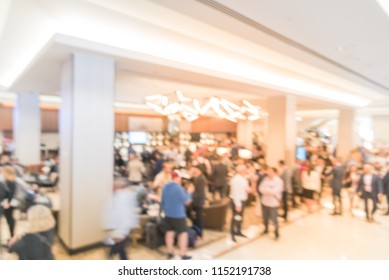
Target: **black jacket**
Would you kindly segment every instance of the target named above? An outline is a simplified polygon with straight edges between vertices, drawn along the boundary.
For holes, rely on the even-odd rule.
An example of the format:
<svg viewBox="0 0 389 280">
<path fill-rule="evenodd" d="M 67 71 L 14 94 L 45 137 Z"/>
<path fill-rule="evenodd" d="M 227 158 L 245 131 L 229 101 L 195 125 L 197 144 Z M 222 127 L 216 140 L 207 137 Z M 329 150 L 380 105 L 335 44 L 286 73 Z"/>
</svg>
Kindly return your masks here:
<svg viewBox="0 0 389 280">
<path fill-rule="evenodd" d="M 383 179 L 383 185 L 384 193 L 387 195 L 389 195 L 389 172 L 388 170 Z"/>
<path fill-rule="evenodd" d="M 377 175 L 376 174 L 372 174 L 372 184 L 371 182 L 372 191 L 371 193 L 373 197 L 377 197 L 379 193 L 383 194 L 383 187 L 381 178 Z M 364 178 L 365 174 L 363 174 L 360 179 L 358 185 L 358 192 L 362 192 L 362 197 L 365 197 L 366 193 L 364 190 Z"/>
<path fill-rule="evenodd" d="M 226 165 L 221 163 L 217 164 L 212 166 L 212 174 L 211 178 L 212 180 L 212 184 L 216 187 L 226 187 L 227 185 L 228 169 Z"/>
<path fill-rule="evenodd" d="M 54 237 L 54 229 L 52 229 L 47 231 L 38 233 L 29 233 L 25 235 L 18 241 L 14 245 L 9 248 L 9 252 L 14 252 L 18 255 L 20 260 L 53 260 L 54 258 L 53 253 L 52 255 L 51 247 L 53 243 Z"/>
<path fill-rule="evenodd" d="M 205 177 L 204 175 L 200 175 L 200 176 L 193 178 L 193 182 L 195 189 L 195 190 L 192 196 L 192 203 L 193 207 L 203 207 L 205 202 L 205 190 L 207 182 Z"/>
</svg>

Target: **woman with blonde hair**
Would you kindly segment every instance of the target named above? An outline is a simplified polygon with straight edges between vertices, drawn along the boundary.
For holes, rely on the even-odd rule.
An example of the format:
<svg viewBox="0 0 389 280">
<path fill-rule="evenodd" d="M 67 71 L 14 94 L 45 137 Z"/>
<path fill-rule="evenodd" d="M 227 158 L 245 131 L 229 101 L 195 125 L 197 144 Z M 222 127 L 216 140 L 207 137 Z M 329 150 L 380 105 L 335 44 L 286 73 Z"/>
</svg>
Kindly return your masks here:
<svg viewBox="0 0 389 280">
<path fill-rule="evenodd" d="M 8 246 L 11 253 L 13 252 L 17 254 L 20 260 L 52 260 L 54 257 L 51 248 L 54 241 L 55 232 L 54 231 L 55 221 L 50 209 L 42 205 L 34 205 L 27 211 L 27 219 L 28 223 L 26 233 L 22 236 L 15 235 L 10 241 Z"/>
</svg>

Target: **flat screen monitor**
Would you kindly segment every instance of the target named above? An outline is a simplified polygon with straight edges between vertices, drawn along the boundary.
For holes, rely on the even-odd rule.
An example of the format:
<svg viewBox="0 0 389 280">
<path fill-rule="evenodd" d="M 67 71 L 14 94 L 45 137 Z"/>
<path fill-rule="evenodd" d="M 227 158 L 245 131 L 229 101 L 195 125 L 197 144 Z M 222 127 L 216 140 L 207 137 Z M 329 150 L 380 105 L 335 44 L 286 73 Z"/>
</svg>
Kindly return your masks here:
<svg viewBox="0 0 389 280">
<path fill-rule="evenodd" d="M 128 134 L 128 140 L 130 144 L 139 144 L 143 145 L 147 143 L 148 137 L 146 132 L 140 131 L 130 131 Z"/>
</svg>

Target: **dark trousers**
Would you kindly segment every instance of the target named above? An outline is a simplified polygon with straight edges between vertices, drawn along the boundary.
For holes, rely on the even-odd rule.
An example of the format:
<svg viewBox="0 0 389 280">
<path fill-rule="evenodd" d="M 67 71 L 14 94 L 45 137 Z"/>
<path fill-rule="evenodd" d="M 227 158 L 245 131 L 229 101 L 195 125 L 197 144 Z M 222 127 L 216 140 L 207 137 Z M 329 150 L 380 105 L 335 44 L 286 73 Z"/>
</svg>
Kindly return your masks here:
<svg viewBox="0 0 389 280">
<path fill-rule="evenodd" d="M 218 192 L 220 196 L 221 199 L 225 197 L 226 196 L 225 191 L 225 187 L 223 186 L 214 186 L 212 191 L 213 199 L 214 201 L 215 199 L 217 191 Z"/>
<path fill-rule="evenodd" d="M 292 193 L 292 205 L 293 207 L 297 207 L 298 204 L 296 198 L 300 196 L 298 188 L 294 187 L 293 186 Z M 301 198 L 300 198 L 300 202 L 301 202 Z"/>
<path fill-rule="evenodd" d="M 241 227 L 243 220 L 245 207 L 246 205 L 246 201 L 242 201 L 242 207 L 240 212 L 236 211 L 235 206 L 235 204 L 233 200 L 231 200 L 232 217 L 231 222 L 230 230 L 231 236 L 238 235 L 236 234 L 241 234 Z M 241 217 L 240 220 L 236 219 L 236 216 L 240 216 Z"/>
<path fill-rule="evenodd" d="M 341 190 L 339 189 L 333 189 L 333 195 L 334 213 L 342 214 L 342 205 Z"/>
<path fill-rule="evenodd" d="M 282 203 L 283 213 L 282 217 L 286 220 L 287 220 L 288 212 L 288 197 L 289 197 L 287 192 L 285 190 L 282 194 Z"/>
<path fill-rule="evenodd" d="M 194 213 L 194 217 L 191 218 L 193 225 L 198 227 L 199 231 L 199 236 L 202 237 L 203 237 L 203 212 L 204 208 L 202 207 L 193 206 L 192 210 Z"/>
<path fill-rule="evenodd" d="M 275 228 L 276 233 L 278 233 L 278 229 L 279 227 L 277 217 L 277 207 L 270 207 L 263 205 L 262 206 L 262 213 L 263 221 L 265 228 L 266 233 L 268 230 L 269 219 L 270 220 L 271 220 Z"/>
<path fill-rule="evenodd" d="M 15 221 L 14 216 L 13 218 L 13 213 L 14 209 L 15 208 L 11 207 L 7 209 L 4 209 L 4 215 L 6 218 L 7 223 L 10 231 L 11 237 L 14 235 Z"/>
<path fill-rule="evenodd" d="M 370 220 L 373 218 L 373 215 L 377 209 L 378 199 L 378 197 L 377 196 L 373 196 L 372 193 L 366 192 L 365 191 L 363 195 L 365 206 L 366 217 L 369 221 Z M 371 212 L 369 210 L 369 204 L 368 202 L 370 198 L 373 202 L 373 208 Z"/>
<path fill-rule="evenodd" d="M 120 259 L 123 260 L 127 260 L 128 258 L 125 250 L 126 244 L 128 239 L 126 237 L 125 239 L 112 245 L 110 251 L 109 256 L 112 257 L 117 254 L 119 254 Z"/>
</svg>

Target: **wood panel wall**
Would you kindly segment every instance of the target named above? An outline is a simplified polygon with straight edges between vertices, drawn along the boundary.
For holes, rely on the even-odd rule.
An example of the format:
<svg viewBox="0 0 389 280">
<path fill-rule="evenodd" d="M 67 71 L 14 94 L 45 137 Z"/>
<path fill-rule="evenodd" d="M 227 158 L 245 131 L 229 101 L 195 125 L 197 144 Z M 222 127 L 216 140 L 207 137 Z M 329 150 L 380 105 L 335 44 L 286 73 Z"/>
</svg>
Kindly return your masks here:
<svg viewBox="0 0 389 280">
<path fill-rule="evenodd" d="M 41 112 L 41 126 L 42 132 L 58 132 L 59 130 L 58 124 L 59 122 L 59 111 L 55 109 L 42 109 Z"/>
<path fill-rule="evenodd" d="M 236 133 L 237 128 L 237 124 L 226 120 L 208 117 L 203 117 L 191 123 L 191 132 L 196 133 L 204 132 L 219 133 Z M 49 132 L 54 133 L 59 131 L 58 124 L 59 110 L 54 108 L 41 108 L 41 122 L 42 132 Z M 136 112 L 119 112 L 115 112 L 115 131 L 128 131 L 129 127 L 128 118 L 131 116 L 137 116 L 155 118 L 163 118 L 164 122 L 164 131 L 167 127 L 167 122 L 166 118 L 156 115 L 144 114 Z M 13 127 L 12 114 L 13 108 L 8 106 L 4 106 L 0 104 L 0 130 L 10 133 L 12 133 Z"/>
<path fill-rule="evenodd" d="M 191 129 L 193 133 L 209 132 L 212 133 L 236 133 L 237 129 L 237 124 L 233 122 L 223 119 L 214 118 L 210 117 L 202 117 L 192 122 L 192 129 Z"/>
<path fill-rule="evenodd" d="M 13 108 L 8 106 L 5 106 L 0 104 L 0 130 L 5 131 L 12 131 L 13 129 Z"/>
</svg>

